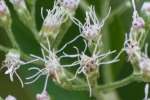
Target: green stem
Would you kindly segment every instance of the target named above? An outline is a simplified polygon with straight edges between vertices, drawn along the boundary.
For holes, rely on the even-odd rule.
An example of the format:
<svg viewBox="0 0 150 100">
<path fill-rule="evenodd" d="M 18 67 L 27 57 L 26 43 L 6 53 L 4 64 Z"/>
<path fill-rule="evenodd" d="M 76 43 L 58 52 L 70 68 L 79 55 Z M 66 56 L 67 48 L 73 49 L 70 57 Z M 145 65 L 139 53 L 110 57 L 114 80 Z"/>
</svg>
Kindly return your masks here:
<svg viewBox="0 0 150 100">
<path fill-rule="evenodd" d="M 133 74 L 128 77 L 122 80 L 115 82 L 106 84 L 106 85 L 97 86 L 97 89 L 100 91 L 105 90 L 103 91 L 107 90 L 110 90 L 122 87 L 127 85 L 133 82 L 137 81 L 141 81 L 142 79 L 142 78 L 141 74 Z"/>
</svg>

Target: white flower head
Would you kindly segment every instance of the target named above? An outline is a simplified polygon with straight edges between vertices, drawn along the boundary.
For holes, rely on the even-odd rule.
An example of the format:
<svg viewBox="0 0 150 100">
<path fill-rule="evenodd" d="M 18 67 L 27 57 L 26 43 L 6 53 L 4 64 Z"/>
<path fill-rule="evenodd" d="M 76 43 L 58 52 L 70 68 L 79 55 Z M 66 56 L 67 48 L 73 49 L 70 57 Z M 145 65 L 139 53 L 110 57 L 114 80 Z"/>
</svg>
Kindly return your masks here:
<svg viewBox="0 0 150 100">
<path fill-rule="evenodd" d="M 63 67 L 67 66 L 66 67 L 69 65 L 61 65 L 60 62 L 61 57 L 59 57 L 58 58 L 57 53 L 61 52 L 64 48 L 61 49 L 57 51 L 51 49 L 50 44 L 48 38 L 47 40 L 48 44 L 48 48 L 42 44 L 41 43 L 42 48 L 41 49 L 43 57 L 40 57 L 35 55 L 31 55 L 31 57 L 35 58 L 34 59 L 28 62 L 25 63 L 27 64 L 32 63 L 36 61 L 42 61 L 40 62 L 44 63 L 45 68 L 41 69 L 36 67 L 33 67 L 29 68 L 30 71 L 35 70 L 38 72 L 33 75 L 26 78 L 28 80 L 33 80 L 29 82 L 27 82 L 24 84 L 29 84 L 33 83 L 39 79 L 42 75 L 46 75 L 45 84 L 43 90 L 44 91 L 46 91 L 48 80 L 49 76 L 50 77 L 55 81 L 60 84 L 61 82 L 61 78 L 59 77 L 64 77 L 65 75 L 63 68 Z"/>
<path fill-rule="evenodd" d="M 9 95 L 4 99 L 7 100 L 17 100 L 14 96 L 10 95 Z"/>
<path fill-rule="evenodd" d="M 77 19 L 76 18 L 72 18 L 72 20 L 75 24 L 79 26 L 80 30 L 80 34 L 81 33 L 78 37 L 82 36 L 84 38 L 89 41 L 89 44 L 93 41 L 97 40 L 97 36 L 98 38 L 101 34 L 100 35 L 101 30 L 104 25 L 104 24 L 110 13 L 111 9 L 112 8 L 110 8 L 108 13 L 106 17 L 100 22 L 98 18 L 97 17 L 95 10 L 95 9 L 92 5 L 87 12 L 86 10 L 86 12 L 85 23 L 83 24 Z"/>
<path fill-rule="evenodd" d="M 98 44 L 96 44 L 93 52 L 91 56 L 86 55 L 85 53 L 87 49 L 88 46 L 85 40 L 84 41 L 86 46 L 85 47 L 84 51 L 80 54 L 78 49 L 77 47 L 73 47 L 76 49 L 77 53 L 78 54 L 72 55 L 65 53 L 64 54 L 65 56 L 63 57 L 68 57 L 72 58 L 77 57 L 78 59 L 75 63 L 74 61 L 74 65 L 79 65 L 79 67 L 76 72 L 74 77 L 71 79 L 69 80 L 73 80 L 76 79 L 77 75 L 83 73 L 86 77 L 86 79 L 88 83 L 90 93 L 90 97 L 92 95 L 92 91 L 91 86 L 89 79 L 89 74 L 94 71 L 99 71 L 97 70 L 100 65 L 109 64 L 113 63 L 118 61 L 118 59 L 116 58 L 110 61 L 103 61 L 105 58 L 114 53 L 116 52 L 114 51 L 110 51 L 106 53 L 102 53 L 98 52 L 98 46 L 101 45 L 99 41 L 101 40 L 99 38 L 97 43 Z"/>
<path fill-rule="evenodd" d="M 148 15 L 150 15 L 150 2 L 146 1 L 148 2 L 144 2 L 144 4 L 142 6 L 141 10 L 147 14 Z"/>
<path fill-rule="evenodd" d="M 4 1 L 5 0 L 0 0 L 0 16 L 4 15 L 9 14 L 9 12 L 7 6 Z"/>
<path fill-rule="evenodd" d="M 50 32 L 54 34 L 55 33 L 56 35 L 59 31 L 60 27 L 64 21 L 65 17 L 65 14 L 63 9 L 55 4 L 54 5 L 52 10 L 48 9 L 50 10 L 47 10 L 47 15 L 45 19 L 43 16 L 43 12 L 41 9 L 41 14 L 44 21 L 43 24 L 43 31 L 39 34 L 45 36 L 47 37 L 49 34 L 47 33 L 51 33 Z"/>
<path fill-rule="evenodd" d="M 48 95 L 47 91 L 43 91 L 41 94 L 37 94 L 36 96 L 36 100 L 51 100 L 49 95 Z"/>
<path fill-rule="evenodd" d="M 2 68 L 7 68 L 7 70 L 5 72 L 6 75 L 9 74 L 11 82 L 12 81 L 14 81 L 13 76 L 15 74 L 19 80 L 23 88 L 23 85 L 24 87 L 22 79 L 20 77 L 17 72 L 17 71 L 20 67 L 20 66 L 24 64 L 24 62 L 20 60 L 20 53 L 16 51 L 12 50 L 8 52 L 4 61 L 3 62 Z"/>
<path fill-rule="evenodd" d="M 57 0 L 58 4 L 64 8 L 67 12 L 72 13 L 76 10 L 80 2 L 80 0 Z"/>
</svg>

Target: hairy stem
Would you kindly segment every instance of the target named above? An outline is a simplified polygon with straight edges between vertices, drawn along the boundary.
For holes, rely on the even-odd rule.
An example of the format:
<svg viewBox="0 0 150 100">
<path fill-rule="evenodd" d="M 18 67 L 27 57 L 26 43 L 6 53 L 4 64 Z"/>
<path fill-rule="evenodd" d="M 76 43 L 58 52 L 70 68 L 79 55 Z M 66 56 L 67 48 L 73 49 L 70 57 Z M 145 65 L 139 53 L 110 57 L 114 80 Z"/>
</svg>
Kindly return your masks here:
<svg viewBox="0 0 150 100">
<path fill-rule="evenodd" d="M 141 74 L 133 74 L 124 79 L 116 82 L 109 83 L 105 85 L 97 86 L 97 89 L 100 91 L 105 90 L 103 91 L 107 90 L 110 90 L 122 87 L 127 85 L 133 82 L 138 81 L 142 81 L 142 77 Z"/>
</svg>

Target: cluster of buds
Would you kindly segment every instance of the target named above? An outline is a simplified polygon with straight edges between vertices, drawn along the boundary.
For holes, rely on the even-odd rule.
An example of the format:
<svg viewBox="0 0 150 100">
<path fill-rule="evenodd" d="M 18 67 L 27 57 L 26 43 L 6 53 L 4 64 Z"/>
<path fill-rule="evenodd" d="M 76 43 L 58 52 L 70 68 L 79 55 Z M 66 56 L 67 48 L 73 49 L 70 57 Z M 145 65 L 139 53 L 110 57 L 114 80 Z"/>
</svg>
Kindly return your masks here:
<svg viewBox="0 0 150 100">
<path fill-rule="evenodd" d="M 14 81 L 13 76 L 15 74 L 19 80 L 23 88 L 24 85 L 22 80 L 17 72 L 17 71 L 20 67 L 20 66 L 24 64 L 24 62 L 20 60 L 20 53 L 19 53 L 16 51 L 12 50 L 8 52 L 4 61 L 3 62 L 2 68 L 7 68 L 7 70 L 5 72 L 6 75 L 9 74 L 11 82 L 12 81 Z"/>
<path fill-rule="evenodd" d="M 145 23 L 142 17 L 140 17 L 136 9 L 135 1 L 133 0 L 132 0 L 133 10 L 134 8 L 133 15 L 133 19 L 131 29 L 129 33 L 126 33 L 125 38 L 124 46 L 123 51 L 124 51 L 128 54 L 129 60 L 131 63 L 137 63 L 141 58 L 141 45 L 143 44 L 141 44 L 143 40 L 144 34 L 145 36 L 144 31 L 145 33 L 144 29 Z"/>
<path fill-rule="evenodd" d="M 6 4 L 4 0 L 0 0 L 0 25 L 6 27 L 9 25 L 10 25 L 10 13 Z"/>
<path fill-rule="evenodd" d="M 141 50 L 143 44 L 142 43 L 144 42 L 144 38 L 142 37 L 146 37 L 145 34 L 146 36 L 144 29 L 145 31 L 145 23 L 142 17 L 139 17 L 138 13 L 136 9 L 135 2 L 136 1 L 132 0 L 133 7 L 134 9 L 133 16 L 133 20 L 131 29 L 129 34 L 126 34 L 125 42 L 124 44 L 124 48 L 123 50 L 128 54 L 129 60 L 134 66 L 132 67 L 137 67 L 133 69 L 135 70 L 133 71 L 142 72 L 143 78 L 144 76 L 145 81 L 149 81 L 150 77 L 150 58 L 149 60 L 147 51 L 148 45 L 145 46 L 145 52 L 144 54 Z"/>
</svg>

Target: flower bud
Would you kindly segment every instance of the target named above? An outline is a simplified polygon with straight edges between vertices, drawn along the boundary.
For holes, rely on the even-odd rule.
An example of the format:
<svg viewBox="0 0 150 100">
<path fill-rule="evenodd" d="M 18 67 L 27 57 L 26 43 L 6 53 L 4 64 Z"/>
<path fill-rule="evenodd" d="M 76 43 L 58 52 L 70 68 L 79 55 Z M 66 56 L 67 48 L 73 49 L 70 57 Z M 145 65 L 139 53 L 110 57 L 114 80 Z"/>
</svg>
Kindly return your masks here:
<svg viewBox="0 0 150 100">
<path fill-rule="evenodd" d="M 0 0 L 0 26 L 4 27 L 5 29 L 7 26 L 7 29 L 9 25 L 10 27 L 11 22 L 10 13 L 7 6 L 4 1 L 5 0 Z"/>
<path fill-rule="evenodd" d="M 139 18 L 134 19 L 132 23 L 132 27 L 136 30 L 138 30 L 144 28 L 145 24 L 145 23 L 142 17 L 137 17 Z"/>
<path fill-rule="evenodd" d="M 42 92 L 41 94 L 37 94 L 36 96 L 36 100 L 50 100 L 50 97 L 46 91 Z"/>
<path fill-rule="evenodd" d="M 150 16 L 150 2 L 144 2 L 144 4 L 143 4 L 141 9 L 145 14 Z"/>
<path fill-rule="evenodd" d="M 17 100 L 14 96 L 10 95 L 9 95 L 4 99 L 7 100 Z"/>
<path fill-rule="evenodd" d="M 41 36 L 45 37 L 50 36 L 53 38 L 55 38 L 59 32 L 61 26 L 64 21 L 65 17 L 65 14 L 62 8 L 56 5 L 55 4 L 52 10 L 47 10 L 47 14 L 48 13 L 45 19 L 44 20 L 43 25 L 41 30 L 40 35 Z"/>
<path fill-rule="evenodd" d="M 2 0 L 0 0 L 0 16 L 4 15 L 6 13 L 7 9 L 7 7 L 4 1 Z"/>
<path fill-rule="evenodd" d="M 79 4 L 80 0 L 58 0 L 59 4 L 63 7 L 66 8 L 64 9 L 71 13 L 73 13 L 77 8 Z"/>
</svg>

